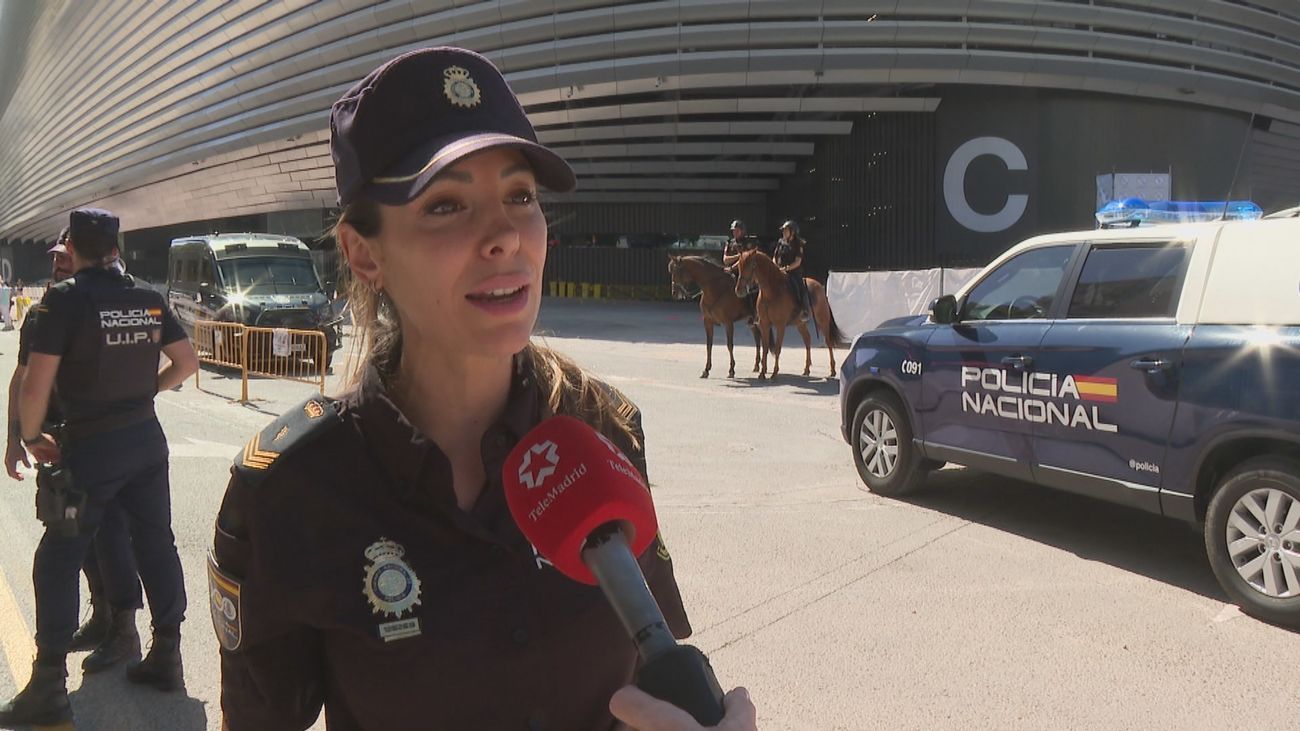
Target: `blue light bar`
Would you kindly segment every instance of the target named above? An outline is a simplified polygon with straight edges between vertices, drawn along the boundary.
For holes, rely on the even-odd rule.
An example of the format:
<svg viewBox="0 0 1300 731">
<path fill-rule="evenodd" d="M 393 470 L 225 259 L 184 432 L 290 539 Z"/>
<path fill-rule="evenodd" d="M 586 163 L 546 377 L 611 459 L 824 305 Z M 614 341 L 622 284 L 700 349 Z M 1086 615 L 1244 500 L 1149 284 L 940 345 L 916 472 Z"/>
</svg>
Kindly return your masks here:
<svg viewBox="0 0 1300 731">
<path fill-rule="evenodd" d="M 1132 227 L 1161 224 L 1205 222 L 1220 220 L 1252 220 L 1262 218 L 1263 210 L 1251 201 L 1148 201 L 1138 198 L 1127 198 L 1122 200 L 1113 200 L 1107 203 L 1094 214 L 1100 228 Z"/>
</svg>

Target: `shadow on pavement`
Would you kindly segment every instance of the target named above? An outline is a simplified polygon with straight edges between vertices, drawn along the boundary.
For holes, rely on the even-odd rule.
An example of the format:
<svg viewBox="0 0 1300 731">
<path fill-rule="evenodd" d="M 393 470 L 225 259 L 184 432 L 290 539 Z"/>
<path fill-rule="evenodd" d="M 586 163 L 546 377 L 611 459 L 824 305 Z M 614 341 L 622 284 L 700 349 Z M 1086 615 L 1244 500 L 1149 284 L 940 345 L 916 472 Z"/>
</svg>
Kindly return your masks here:
<svg viewBox="0 0 1300 731">
<path fill-rule="evenodd" d="M 748 373 L 742 374 L 738 365 L 736 378 L 726 378 L 724 369 L 722 378 L 715 379 L 725 383 L 727 388 L 744 389 L 759 389 L 771 387 L 783 387 L 797 394 L 829 396 L 839 394 L 839 379 L 830 379 L 823 375 L 819 376 L 815 365 L 811 376 L 803 376 L 798 372 L 794 374 L 783 372 L 777 376 L 774 382 L 770 379 L 764 380 L 758 379 L 756 374 Z M 716 378 L 711 376 L 710 380 Z"/>
<path fill-rule="evenodd" d="M 945 469 L 931 474 L 924 490 L 903 500 L 908 503 L 944 513 L 1065 550 L 1083 558 L 1101 562 L 1218 600 L 1229 601 L 1211 572 L 1200 530 L 1187 524 L 1129 508 L 967 469 Z"/>
<path fill-rule="evenodd" d="M 85 676 L 80 687 L 68 694 L 74 711 L 77 731 L 115 731 L 129 728 L 133 731 L 205 731 L 208 727 L 207 704 L 183 691 L 172 693 L 164 693 L 148 688 L 139 687 L 127 682 L 121 669 L 100 674 Z"/>
</svg>

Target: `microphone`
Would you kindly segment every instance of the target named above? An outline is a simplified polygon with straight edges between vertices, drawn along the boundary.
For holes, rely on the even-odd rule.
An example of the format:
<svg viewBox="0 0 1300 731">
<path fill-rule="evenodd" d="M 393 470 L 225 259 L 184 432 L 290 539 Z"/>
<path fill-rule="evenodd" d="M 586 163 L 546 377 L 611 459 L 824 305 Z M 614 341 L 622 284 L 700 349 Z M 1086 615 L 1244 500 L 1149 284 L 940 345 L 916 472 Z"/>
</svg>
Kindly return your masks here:
<svg viewBox="0 0 1300 731">
<path fill-rule="evenodd" d="M 723 693 L 706 656 L 694 646 L 677 644 L 644 578 L 636 558 L 652 544 L 659 530 L 649 489 L 635 465 L 611 441 L 581 421 L 567 416 L 553 416 L 535 427 L 513 448 L 502 470 L 507 504 L 522 533 L 559 572 L 577 581 L 600 587 L 636 646 L 642 661 L 635 684 L 647 693 L 687 711 L 703 726 L 715 725 L 723 719 Z"/>
</svg>

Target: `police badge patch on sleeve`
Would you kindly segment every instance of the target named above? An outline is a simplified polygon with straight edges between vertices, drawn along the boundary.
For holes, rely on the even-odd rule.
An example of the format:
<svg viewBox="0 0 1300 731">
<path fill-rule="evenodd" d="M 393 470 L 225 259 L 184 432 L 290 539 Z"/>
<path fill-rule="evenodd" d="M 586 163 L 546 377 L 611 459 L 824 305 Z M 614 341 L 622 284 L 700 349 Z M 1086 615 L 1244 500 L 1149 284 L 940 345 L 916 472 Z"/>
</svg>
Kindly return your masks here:
<svg viewBox="0 0 1300 731">
<path fill-rule="evenodd" d="M 224 572 L 219 567 L 213 554 L 209 552 L 208 558 L 209 602 L 214 629 L 221 647 L 228 651 L 238 650 L 242 640 L 242 615 L 240 602 L 241 586 L 240 582 Z"/>
</svg>

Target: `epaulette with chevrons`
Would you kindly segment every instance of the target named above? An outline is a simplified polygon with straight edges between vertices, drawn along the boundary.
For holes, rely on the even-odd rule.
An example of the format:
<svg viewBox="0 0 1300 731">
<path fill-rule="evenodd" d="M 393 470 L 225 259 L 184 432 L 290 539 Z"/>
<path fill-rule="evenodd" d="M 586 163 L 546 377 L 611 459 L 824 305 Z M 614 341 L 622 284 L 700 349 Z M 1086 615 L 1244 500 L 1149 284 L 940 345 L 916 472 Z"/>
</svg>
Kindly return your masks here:
<svg viewBox="0 0 1300 731">
<path fill-rule="evenodd" d="M 305 445 L 342 421 L 336 401 L 323 396 L 313 396 L 279 417 L 251 439 L 234 460 L 234 468 L 247 483 L 256 484 L 265 478 L 275 464 L 288 453 Z"/>
<path fill-rule="evenodd" d="M 618 389 L 600 380 L 593 381 L 604 391 L 614 406 L 617 413 L 623 418 L 635 424 L 640 413 L 638 408 Z"/>
</svg>

